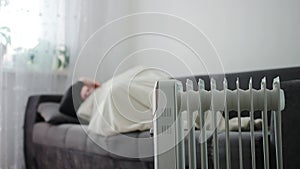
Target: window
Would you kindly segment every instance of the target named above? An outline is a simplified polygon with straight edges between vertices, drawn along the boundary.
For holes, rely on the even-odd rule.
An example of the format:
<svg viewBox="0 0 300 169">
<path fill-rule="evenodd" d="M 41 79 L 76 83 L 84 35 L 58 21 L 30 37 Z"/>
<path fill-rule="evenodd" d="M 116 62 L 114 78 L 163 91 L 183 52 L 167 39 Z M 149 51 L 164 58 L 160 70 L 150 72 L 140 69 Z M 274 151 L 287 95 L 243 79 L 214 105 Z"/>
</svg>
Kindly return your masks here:
<svg viewBox="0 0 300 169">
<path fill-rule="evenodd" d="M 0 0 L 0 30 L 1 50 L 2 61 L 4 69 L 27 69 L 35 71 L 52 70 L 63 69 L 67 68 L 69 61 L 69 55 L 68 48 L 65 44 L 65 39 L 64 32 L 65 34 L 64 2 L 57 0 L 53 1 L 39 0 L 10 0 L 12 1 L 4 0 Z"/>
</svg>

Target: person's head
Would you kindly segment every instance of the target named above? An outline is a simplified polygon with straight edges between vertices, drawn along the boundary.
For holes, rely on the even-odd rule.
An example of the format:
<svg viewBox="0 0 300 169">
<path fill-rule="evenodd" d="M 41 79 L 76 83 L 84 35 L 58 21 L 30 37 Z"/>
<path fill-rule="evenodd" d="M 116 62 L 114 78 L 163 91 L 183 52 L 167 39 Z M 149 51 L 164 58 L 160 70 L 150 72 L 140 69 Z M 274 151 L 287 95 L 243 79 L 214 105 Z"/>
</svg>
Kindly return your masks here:
<svg viewBox="0 0 300 169">
<path fill-rule="evenodd" d="M 78 81 L 80 81 L 84 84 L 81 89 L 80 94 L 80 98 L 81 96 L 82 100 L 84 100 L 93 93 L 94 90 L 100 86 L 100 83 L 87 78 L 82 78 Z"/>
<path fill-rule="evenodd" d="M 99 82 L 95 82 L 88 79 L 82 79 L 84 80 L 80 80 L 69 87 L 69 88 L 66 92 L 61 101 L 61 104 L 59 110 L 63 113 L 70 116 L 75 117 L 76 117 L 76 113 L 79 107 L 85 99 L 87 99 L 92 93 L 95 89 L 96 88 L 100 86 L 100 84 Z"/>
<path fill-rule="evenodd" d="M 96 87 L 94 86 L 89 85 L 85 85 L 81 88 L 80 95 L 83 100 L 84 100 L 89 96 L 92 94 Z"/>
</svg>

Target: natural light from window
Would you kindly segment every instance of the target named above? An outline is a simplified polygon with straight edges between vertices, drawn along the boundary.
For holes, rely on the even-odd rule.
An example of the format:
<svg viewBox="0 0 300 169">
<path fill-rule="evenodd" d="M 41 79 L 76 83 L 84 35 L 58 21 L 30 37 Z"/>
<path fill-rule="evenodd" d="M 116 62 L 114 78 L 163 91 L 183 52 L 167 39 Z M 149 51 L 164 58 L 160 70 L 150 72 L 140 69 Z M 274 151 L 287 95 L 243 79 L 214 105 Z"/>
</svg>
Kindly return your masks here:
<svg viewBox="0 0 300 169">
<path fill-rule="evenodd" d="M 65 43 L 65 8 L 64 1 L 56 0 L 52 1 L 42 0 L 0 0 L 0 55 L 4 68 L 9 69 L 13 69 L 20 68 L 34 71 L 53 70 L 63 70 L 68 66 L 69 60 L 68 48 Z"/>
<path fill-rule="evenodd" d="M 6 52 L 3 57 L 3 64 L 5 68 L 9 68 L 13 66 L 13 60 L 12 55 L 21 50 L 24 50 L 32 48 L 38 44 L 38 40 L 40 36 L 40 26 L 41 28 L 39 5 L 39 0 L 12 0 L 8 2 L 3 0 L 1 1 L 0 16 L 0 27 L 6 27 L 10 29 L 9 36 L 11 40 L 11 44 L 7 44 L 6 48 Z"/>
<path fill-rule="evenodd" d="M 10 28 L 11 32 L 11 42 L 12 40 L 11 48 L 13 49 L 21 47 L 22 48 L 29 48 L 33 47 L 38 44 L 38 40 L 40 33 L 39 2 L 38 0 L 11 0 L 7 6 L 1 8 L 0 15 L 1 27 L 6 26 Z"/>
</svg>

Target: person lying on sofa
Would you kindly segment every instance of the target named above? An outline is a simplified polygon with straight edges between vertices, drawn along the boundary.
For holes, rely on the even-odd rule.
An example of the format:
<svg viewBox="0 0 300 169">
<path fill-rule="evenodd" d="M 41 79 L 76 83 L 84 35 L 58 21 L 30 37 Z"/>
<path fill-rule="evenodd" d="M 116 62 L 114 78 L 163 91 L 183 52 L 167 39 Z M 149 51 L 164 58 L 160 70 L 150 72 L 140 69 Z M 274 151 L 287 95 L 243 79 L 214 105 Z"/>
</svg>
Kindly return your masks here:
<svg viewBox="0 0 300 169">
<path fill-rule="evenodd" d="M 144 67 L 145 66 L 139 66 L 130 69 L 114 77 L 102 84 L 93 80 L 85 78 L 81 78 L 68 89 L 63 98 L 59 109 L 63 114 L 78 118 L 88 122 L 88 130 L 105 136 L 110 135 L 139 130 L 146 130 L 152 128 L 152 106 L 151 104 L 152 100 L 151 95 L 156 81 L 171 78 L 166 73 L 157 69 Z"/>
<path fill-rule="evenodd" d="M 88 130 L 101 135 L 106 136 L 135 131 L 141 131 L 150 129 L 153 125 L 152 98 L 153 89 L 156 81 L 170 78 L 170 76 L 164 72 L 156 69 L 139 66 L 128 70 L 102 84 L 87 78 L 81 78 L 69 88 L 62 100 L 60 111 L 65 114 L 74 117 L 79 117 L 79 118 L 89 122 L 88 126 Z M 225 129 L 225 121 L 221 113 L 217 111 L 218 127 L 221 131 Z M 212 126 L 211 123 L 212 114 L 208 110 L 205 114 L 206 120 L 206 129 L 210 130 Z M 237 118 L 230 120 L 230 127 L 232 131 L 237 129 Z M 242 118 L 242 127 L 245 129 L 249 128 L 249 118 Z M 258 128 L 260 125 L 260 120 L 256 121 Z M 198 119 L 195 125 L 199 127 Z M 187 124 L 185 122 L 185 128 L 187 128 Z"/>
</svg>

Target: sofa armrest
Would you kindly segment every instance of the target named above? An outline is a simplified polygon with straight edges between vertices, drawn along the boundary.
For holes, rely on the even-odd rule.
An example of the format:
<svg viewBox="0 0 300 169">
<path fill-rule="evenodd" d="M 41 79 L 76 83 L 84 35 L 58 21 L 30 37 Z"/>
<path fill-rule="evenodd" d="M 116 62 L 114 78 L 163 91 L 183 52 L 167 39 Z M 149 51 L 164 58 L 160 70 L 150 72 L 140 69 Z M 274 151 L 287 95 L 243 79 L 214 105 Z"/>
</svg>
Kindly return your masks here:
<svg viewBox="0 0 300 169">
<path fill-rule="evenodd" d="M 29 169 L 33 169 L 35 168 L 34 159 L 33 161 L 34 156 L 34 152 L 32 148 L 32 132 L 34 124 L 39 121 L 42 121 L 42 117 L 37 113 L 37 110 L 40 104 L 46 102 L 54 102 L 59 103 L 62 97 L 62 95 L 37 95 L 33 96 L 30 96 L 27 102 L 25 113 L 24 130 L 24 149 L 26 168 Z"/>
<path fill-rule="evenodd" d="M 281 83 L 281 87 L 284 91 L 285 95 L 285 108 L 282 112 L 282 134 L 283 162 L 283 168 L 287 169 L 291 169 L 296 167 L 294 166 L 298 166 L 299 160 L 298 160 L 300 149 L 299 142 L 300 144 L 300 134 L 299 136 L 300 130 L 299 124 L 300 118 L 300 79 L 296 80 L 286 81 Z M 275 143 L 274 136 L 274 126 L 271 126 L 271 142 Z M 273 146 L 272 153 L 273 154 L 275 154 L 275 150 Z M 273 121 L 275 119 L 272 119 L 272 123 Z M 274 118 L 274 116 L 271 117 Z"/>
</svg>

